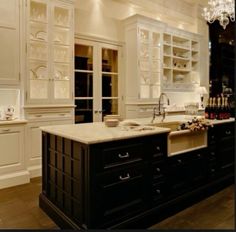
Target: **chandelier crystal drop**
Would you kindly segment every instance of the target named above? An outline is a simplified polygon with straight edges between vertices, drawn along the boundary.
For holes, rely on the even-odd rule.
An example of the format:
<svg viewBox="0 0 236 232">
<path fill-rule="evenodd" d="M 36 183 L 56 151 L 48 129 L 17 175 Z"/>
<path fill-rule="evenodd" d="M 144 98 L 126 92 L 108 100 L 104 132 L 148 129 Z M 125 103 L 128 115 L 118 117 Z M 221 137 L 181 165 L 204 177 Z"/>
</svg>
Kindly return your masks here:
<svg viewBox="0 0 236 232">
<path fill-rule="evenodd" d="M 228 24 L 229 24 L 230 20 L 233 22 L 235 21 L 235 5 L 234 0 L 209 0 L 208 3 L 208 7 L 203 8 L 203 16 L 209 23 L 213 23 L 215 20 L 219 20 L 220 25 L 225 29 Z"/>
</svg>

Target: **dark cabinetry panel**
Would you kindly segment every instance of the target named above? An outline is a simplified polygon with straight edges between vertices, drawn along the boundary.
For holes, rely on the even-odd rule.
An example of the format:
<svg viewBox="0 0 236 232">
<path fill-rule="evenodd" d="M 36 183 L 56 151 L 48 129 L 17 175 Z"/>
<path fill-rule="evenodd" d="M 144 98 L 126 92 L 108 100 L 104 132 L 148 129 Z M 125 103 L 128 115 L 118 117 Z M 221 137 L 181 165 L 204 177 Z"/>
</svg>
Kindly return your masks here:
<svg viewBox="0 0 236 232">
<path fill-rule="evenodd" d="M 233 174 L 234 168 L 234 136 L 235 124 L 233 121 L 232 123 L 228 123 L 217 125 L 216 125 L 212 128 L 210 128 L 208 135 L 208 143 L 209 145 L 208 150 L 209 178 L 216 178 L 229 174 Z"/>
</svg>

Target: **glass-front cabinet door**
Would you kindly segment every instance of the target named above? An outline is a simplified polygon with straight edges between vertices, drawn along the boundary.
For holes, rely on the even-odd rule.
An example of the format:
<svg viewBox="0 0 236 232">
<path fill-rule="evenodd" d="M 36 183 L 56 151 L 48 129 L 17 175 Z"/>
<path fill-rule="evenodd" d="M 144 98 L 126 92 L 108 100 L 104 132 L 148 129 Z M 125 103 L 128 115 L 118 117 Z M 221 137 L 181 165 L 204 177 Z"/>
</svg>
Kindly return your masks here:
<svg viewBox="0 0 236 232">
<path fill-rule="evenodd" d="M 105 115 L 114 114 L 118 114 L 118 79 L 119 78 L 118 71 L 118 50 L 117 50 L 110 48 L 102 47 L 101 52 L 102 64 L 101 66 L 102 70 L 101 74 L 102 82 L 102 100 L 101 104 L 102 114 L 102 119 Z"/>
<path fill-rule="evenodd" d="M 53 58 L 52 68 L 53 78 L 53 94 L 52 98 L 56 101 L 65 101 L 72 98 L 72 84 L 71 86 L 72 80 L 72 74 L 71 70 L 74 69 L 71 67 L 72 63 L 72 54 L 73 42 L 72 37 L 73 39 L 73 34 L 71 34 L 73 23 L 71 22 L 72 18 L 72 8 L 64 5 L 54 3 L 53 11 L 52 16 L 53 16 L 52 33 L 52 44 L 53 50 L 52 48 Z"/>
<path fill-rule="evenodd" d="M 160 93 L 161 85 L 160 81 L 161 69 L 161 37 L 160 33 L 147 29 L 143 27 L 139 27 L 138 34 L 138 51 L 139 62 L 138 60 L 139 68 L 138 70 L 140 78 L 140 99 L 155 99 L 159 97 Z"/>
<path fill-rule="evenodd" d="M 75 46 L 75 103 L 76 107 L 75 114 L 75 123 L 91 122 L 102 121 L 104 116 L 110 114 L 118 114 L 119 96 L 118 92 L 119 78 L 119 68 L 118 64 L 119 56 L 119 49 L 118 47 L 85 40 L 77 40 Z"/>
<path fill-rule="evenodd" d="M 49 41 L 48 30 L 49 26 L 48 21 L 48 16 L 49 12 L 48 5 L 46 1 L 37 1 L 31 0 L 29 10 L 29 22 L 28 29 L 29 33 L 28 42 L 28 69 L 29 73 L 28 84 L 28 96 L 27 96 L 30 100 L 35 101 L 47 102 L 49 97 L 49 88 L 50 80 L 48 59 L 49 55 L 48 53 L 49 49 L 48 43 Z"/>
<path fill-rule="evenodd" d="M 85 44 L 76 44 L 75 47 L 75 81 L 74 79 L 75 87 L 75 106 L 76 104 L 75 113 L 75 121 L 76 123 L 85 122 L 92 122 L 93 120 L 93 95 L 94 97 L 93 90 L 94 68 L 94 59 L 93 61 L 94 53 L 94 47 L 93 45 Z"/>
<path fill-rule="evenodd" d="M 72 97 L 73 55 L 73 24 L 72 20 L 73 16 L 73 9 L 71 5 L 67 5 L 60 1 L 34 0 L 28 0 L 28 17 L 29 19 L 27 23 L 27 64 L 28 76 L 26 98 L 28 103 L 37 103 L 41 104 L 46 103 L 62 103 L 71 102 L 73 95 Z"/>
</svg>

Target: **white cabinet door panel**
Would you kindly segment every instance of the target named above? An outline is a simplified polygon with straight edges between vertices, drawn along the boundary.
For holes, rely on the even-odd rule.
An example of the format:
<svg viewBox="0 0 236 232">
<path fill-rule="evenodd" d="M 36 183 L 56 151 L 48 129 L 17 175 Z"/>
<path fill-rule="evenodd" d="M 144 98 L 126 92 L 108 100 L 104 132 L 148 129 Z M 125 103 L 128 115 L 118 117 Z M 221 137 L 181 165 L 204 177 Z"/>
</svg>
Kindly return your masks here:
<svg viewBox="0 0 236 232">
<path fill-rule="evenodd" d="M 2 153 L 0 157 L 0 167 L 3 166 L 7 165 L 16 164 L 20 162 L 19 149 L 20 145 L 20 141 L 19 132 L 12 132 L 14 133 L 4 134 L 0 134 L 0 141 L 1 153 Z"/>
<path fill-rule="evenodd" d="M 17 22 L 19 21 L 18 18 L 18 4 L 19 0 L 1 0 L 0 3 L 0 24 L 1 26 L 10 27 L 16 27 Z"/>
<path fill-rule="evenodd" d="M 3 28 L 0 27 L 0 78 L 0 82 L 4 84 L 12 84 L 19 80 L 19 74 L 18 76 L 19 70 L 19 47 L 18 34 L 17 30 L 13 29 Z"/>
</svg>

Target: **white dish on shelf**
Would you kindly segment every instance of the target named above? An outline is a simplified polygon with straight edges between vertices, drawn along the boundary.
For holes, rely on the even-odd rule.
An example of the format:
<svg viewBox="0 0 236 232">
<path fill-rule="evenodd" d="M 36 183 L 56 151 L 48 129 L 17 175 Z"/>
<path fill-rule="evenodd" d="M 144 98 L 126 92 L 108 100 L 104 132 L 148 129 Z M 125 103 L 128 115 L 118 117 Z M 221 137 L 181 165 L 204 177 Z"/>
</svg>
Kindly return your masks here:
<svg viewBox="0 0 236 232">
<path fill-rule="evenodd" d="M 34 71 L 32 70 L 30 70 L 30 79 L 36 79 L 37 77 Z"/>
<path fill-rule="evenodd" d="M 36 37 L 37 39 L 46 41 L 46 39 L 47 35 L 45 31 L 40 31 L 36 33 Z"/>
<path fill-rule="evenodd" d="M 61 80 L 63 77 L 62 72 L 58 70 L 55 70 L 55 72 L 54 76 L 55 80 Z"/>
<path fill-rule="evenodd" d="M 47 75 L 47 70 L 45 66 L 39 66 L 37 69 L 36 73 L 37 77 L 37 78 L 42 79 L 46 79 Z"/>
<path fill-rule="evenodd" d="M 59 43 L 62 41 L 58 38 L 60 37 L 55 37 L 54 40 L 54 42 Z"/>
<path fill-rule="evenodd" d="M 30 34 L 30 38 L 31 40 L 35 39 L 33 34 L 31 32 Z"/>
</svg>

